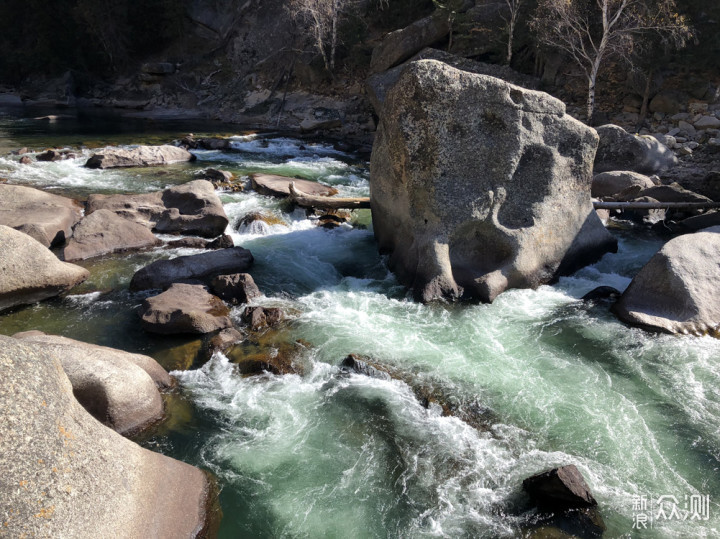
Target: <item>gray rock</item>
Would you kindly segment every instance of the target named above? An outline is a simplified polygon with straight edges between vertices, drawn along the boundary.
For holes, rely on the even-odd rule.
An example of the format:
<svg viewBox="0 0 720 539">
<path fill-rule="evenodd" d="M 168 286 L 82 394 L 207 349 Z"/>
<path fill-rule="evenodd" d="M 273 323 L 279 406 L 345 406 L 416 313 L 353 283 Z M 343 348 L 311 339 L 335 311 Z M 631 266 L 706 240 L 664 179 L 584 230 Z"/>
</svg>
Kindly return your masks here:
<svg viewBox="0 0 720 539">
<path fill-rule="evenodd" d="M 710 211 L 700 215 L 689 217 L 678 222 L 679 227 L 686 232 L 694 232 L 712 227 L 720 227 L 720 211 Z"/>
<path fill-rule="evenodd" d="M 677 142 L 675 137 L 667 134 L 662 134 L 658 133 L 653 135 L 656 139 L 668 148 L 671 149 L 675 148 Z"/>
<path fill-rule="evenodd" d="M 69 241 L 63 251 L 63 256 L 66 261 L 80 260 L 115 252 L 121 251 L 145 249 L 162 243 L 148 228 L 138 223 L 123 218 L 109 210 L 98 210 L 83 218 L 73 231 L 73 236 Z"/>
<path fill-rule="evenodd" d="M 709 198 L 685 189 L 677 183 L 667 185 L 663 185 L 653 186 L 643 190 L 639 193 L 638 197 L 649 197 L 660 202 L 693 202 L 702 203 L 713 202 Z"/>
<path fill-rule="evenodd" d="M 719 337 L 720 317 L 720 290 L 717 285 L 720 278 L 720 227 L 712 227 L 696 233 L 679 236 L 666 243 L 637 274 L 612 310 L 620 319 L 630 324 L 651 330 L 670 333 L 703 335 L 709 333 Z"/>
<path fill-rule="evenodd" d="M 681 109 L 681 103 L 682 98 L 675 93 L 671 92 L 660 92 L 649 102 L 649 110 L 652 112 L 660 112 L 672 115 L 679 113 Z"/>
<path fill-rule="evenodd" d="M 160 260 L 152 263 L 135 273 L 130 283 L 130 289 L 134 291 L 153 289 L 164 289 L 177 282 L 198 281 L 210 282 L 208 281 L 218 275 L 242 272 L 250 268 L 254 260 L 250 251 L 241 247 L 234 247 L 194 255 L 182 256 L 169 260 Z"/>
<path fill-rule="evenodd" d="M 424 301 L 465 296 L 490 301 L 507 288 L 536 287 L 601 256 L 617 246 L 594 212 L 590 198 L 591 166 L 597 139 L 593 130 L 564 114 L 564 104 L 544 93 L 526 90 L 494 78 L 461 71 L 436 61 L 424 60 L 410 63 L 388 95 L 374 144 L 371 162 L 371 200 L 374 231 L 381 251 L 390 254 L 389 265 L 402 282 L 413 287 L 416 299 Z"/>
<path fill-rule="evenodd" d="M 159 146 L 140 146 L 132 149 L 114 148 L 107 148 L 91 156 L 84 165 L 89 168 L 102 169 L 128 167 L 146 167 L 164 165 L 191 161 L 196 158 L 184 148 L 168 145 Z"/>
<path fill-rule="evenodd" d="M 44 192 L 33 188 L 16 185 L 0 184 L 0 224 L 16 229 L 29 235 L 46 247 L 62 244 L 68 238 L 72 235 L 72 228 L 81 218 L 81 208 L 74 200 Z"/>
<path fill-rule="evenodd" d="M 450 26 L 447 14 L 439 10 L 429 16 L 417 21 L 405 28 L 387 34 L 380 43 L 373 50 L 371 59 L 370 68 L 371 73 L 376 73 L 384 71 L 408 59 L 418 52 L 442 39 L 450 33 Z"/>
<path fill-rule="evenodd" d="M 163 293 L 149 298 L 144 301 L 139 312 L 144 329 L 150 332 L 162 334 L 203 334 L 232 327 L 232 323 L 228 316 L 229 310 L 220 299 L 209 293 L 204 285 L 199 285 L 176 283 Z"/>
<path fill-rule="evenodd" d="M 528 478 L 523 481 L 523 488 L 542 510 L 553 511 L 562 511 L 568 509 L 594 507 L 597 503 L 592 494 L 580 471 L 573 465 L 567 465 L 544 472 Z"/>
<path fill-rule="evenodd" d="M 217 350 L 224 351 L 244 339 L 244 335 L 234 328 L 227 328 L 222 330 L 210 339 L 210 348 L 213 350 Z"/>
<path fill-rule="evenodd" d="M 167 62 L 156 62 L 154 63 L 146 63 L 142 65 L 142 72 L 147 74 L 158 75 L 166 75 L 174 73 L 176 69 L 175 64 Z"/>
<path fill-rule="evenodd" d="M 673 152 L 652 136 L 635 136 L 627 132 L 621 127 L 609 124 L 596 128 L 600 139 L 594 164 L 594 173 L 621 170 L 628 170 L 644 174 L 653 174 L 664 171 L 678 163 L 678 159 Z"/>
<path fill-rule="evenodd" d="M 210 286 L 212 292 L 223 300 L 233 304 L 240 304 L 247 303 L 253 299 L 261 296 L 262 294 L 249 273 L 237 273 L 229 275 L 220 275 L 212 279 Z"/>
<path fill-rule="evenodd" d="M 195 180 L 166 190 L 151 193 L 134 195 L 91 195 L 87 202 L 87 215 L 101 209 L 110 210 L 124 218 L 141 224 L 160 233 L 180 233 L 213 238 L 223 233 L 229 221 L 222 205 L 211 183 L 205 180 Z"/>
<path fill-rule="evenodd" d="M 279 308 L 269 308 L 258 306 L 254 307 L 247 307 L 243 310 L 242 317 L 243 322 L 253 331 L 257 331 L 266 328 L 275 326 L 281 322 L 285 317 L 283 311 Z"/>
<path fill-rule="evenodd" d="M 16 306 L 30 304 L 64 293 L 88 278 L 90 273 L 85 269 L 59 260 L 54 254 L 30 236 L 0 224 L 0 296 L 0 311 Z"/>
<path fill-rule="evenodd" d="M 694 122 L 694 127 L 698 129 L 702 129 L 713 128 L 713 129 L 720 128 L 720 120 L 714 116 L 707 115 Z"/>
<path fill-rule="evenodd" d="M 73 396 L 73 389 L 58 358 L 40 345 L 0 336 L 0 409 L 0 475 L 2 479 L 3 533 L 11 537 L 86 537 L 90 531 L 95 537 L 192 537 L 202 535 L 208 524 L 211 489 L 205 474 L 197 468 L 142 448 L 101 424 L 83 409 Z"/>
<path fill-rule="evenodd" d="M 678 123 L 678 128 L 684 133 L 688 136 L 693 137 L 696 133 L 696 131 L 695 127 L 691 124 L 685 121 L 681 121 L 679 122 Z"/>
<path fill-rule="evenodd" d="M 631 171 L 612 171 L 596 174 L 593 178 L 591 193 L 593 197 L 603 197 L 615 195 L 633 186 L 637 186 L 643 189 L 655 186 L 653 180 L 647 176 Z"/>
<path fill-rule="evenodd" d="M 253 189 L 264 195 L 280 197 L 287 197 L 290 195 L 289 186 L 291 182 L 294 182 L 297 189 L 307 194 L 317 196 L 331 196 L 338 193 L 337 189 L 312 181 L 282 176 L 257 173 L 250 175 Z"/>
<path fill-rule="evenodd" d="M 122 434 L 138 431 L 162 418 L 164 413 L 163 402 L 155 382 L 147 372 L 137 364 L 137 360 L 130 354 L 117 350 L 90 345 L 61 337 L 47 336 L 39 332 L 25 332 L 13 336 L 28 342 L 32 342 L 45 353 L 52 354 L 60 359 L 64 370 L 72 385 L 75 397 L 91 415 L 107 426 Z M 146 357 L 143 362 L 147 364 L 153 359 Z M 153 370 L 161 367 L 155 363 Z"/>
</svg>

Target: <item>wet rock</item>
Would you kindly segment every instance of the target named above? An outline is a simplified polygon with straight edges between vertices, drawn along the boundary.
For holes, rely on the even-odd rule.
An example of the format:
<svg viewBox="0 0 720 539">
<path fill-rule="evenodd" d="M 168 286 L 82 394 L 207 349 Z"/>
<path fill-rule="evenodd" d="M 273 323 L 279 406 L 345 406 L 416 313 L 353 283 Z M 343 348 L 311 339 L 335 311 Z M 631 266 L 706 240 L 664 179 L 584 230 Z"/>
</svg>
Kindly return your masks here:
<svg viewBox="0 0 720 539">
<path fill-rule="evenodd" d="M 80 219 L 82 215 L 80 206 L 73 200 L 28 187 L 16 185 L 0 184 L 0 224 L 5 225 L 25 233 L 47 247 L 59 245 L 72 236 L 72 228 Z"/>
<path fill-rule="evenodd" d="M 595 507 L 597 503 L 592 494 L 580 471 L 573 465 L 567 465 L 532 476 L 523 481 L 523 488 L 541 510 L 555 512 L 575 508 L 582 508 Z"/>
<path fill-rule="evenodd" d="M 130 289 L 134 291 L 152 289 L 161 289 L 169 287 L 173 283 L 187 281 L 198 281 L 209 282 L 214 276 L 245 271 L 250 268 L 254 260 L 250 251 L 241 247 L 228 248 L 195 255 L 182 256 L 169 260 L 161 260 L 154 262 L 135 273 L 130 283 Z"/>
<path fill-rule="evenodd" d="M 233 326 L 228 316 L 229 310 L 218 297 L 211 295 L 203 285 L 176 283 L 163 293 L 144 300 L 139 312 L 144 329 L 150 332 L 164 334 L 181 334 L 185 333 L 198 334 L 208 333 Z"/>
<path fill-rule="evenodd" d="M 59 261 L 55 255 L 44 246 L 28 235 L 0 224 L 0 296 L 0 311 L 16 306 L 31 304 L 66 292 L 89 277 L 89 273 L 86 269 L 67 263 Z"/>
<path fill-rule="evenodd" d="M 271 308 L 261 307 L 247 307 L 243 310 L 242 317 L 243 322 L 247 325 L 250 330 L 255 331 L 275 326 L 285 319 L 282 309 L 278 308 Z"/>
<path fill-rule="evenodd" d="M 227 171 L 222 171 L 217 169 L 209 168 L 198 174 L 198 177 L 211 182 L 215 189 L 235 191 L 235 192 L 244 190 L 243 184 L 237 181 L 235 175 Z"/>
<path fill-rule="evenodd" d="M 609 124 L 596 128 L 600 139 L 594 163 L 594 174 L 610 171 L 632 171 L 644 174 L 653 174 L 664 171 L 676 165 L 678 161 L 674 153 L 655 138 L 650 136 L 636 136 L 615 125 Z"/>
<path fill-rule="evenodd" d="M 224 234 L 211 241 L 202 238 L 190 237 L 177 239 L 167 242 L 166 246 L 170 248 L 184 248 L 209 249 L 213 250 L 230 248 L 234 246 L 234 242 L 229 235 Z"/>
<path fill-rule="evenodd" d="M 304 351 L 308 348 L 308 344 L 302 341 L 288 342 L 282 332 L 269 330 L 260 334 L 252 335 L 247 339 L 230 347 L 225 352 L 229 359 L 236 364 L 240 374 L 247 375 L 256 375 L 267 373 L 278 375 L 297 374 L 303 376 L 307 366 L 303 358 Z"/>
<path fill-rule="evenodd" d="M 615 195 L 631 187 L 639 187 L 640 190 L 651 187 L 655 185 L 650 177 L 631 171 L 611 171 L 597 174 L 593 178 L 591 193 L 592 197 L 605 197 Z"/>
<path fill-rule="evenodd" d="M 246 227 L 250 231 L 256 227 L 256 223 L 262 223 L 267 226 L 282 225 L 286 225 L 282 218 L 272 214 L 260 212 L 252 212 L 245 215 L 240 219 L 237 228 L 239 230 Z"/>
<path fill-rule="evenodd" d="M 253 299 L 261 296 L 262 294 L 249 273 L 236 273 L 227 275 L 220 275 L 212 279 L 210 283 L 210 288 L 212 292 L 225 301 L 235 305 L 240 304 L 248 303 Z"/>
<path fill-rule="evenodd" d="M 390 380 L 391 378 L 390 374 L 375 367 L 364 361 L 358 356 L 354 354 L 350 354 L 342 361 L 340 365 L 342 368 L 362 375 L 384 380 Z"/>
<path fill-rule="evenodd" d="M 0 409 L 0 467 L 5 485 L 18 485 L 3 490 L 3 506 L 13 510 L 3 518 L 3 531 L 10 537 L 86 537 L 89 529 L 96 537 L 152 537 L 160 530 L 169 537 L 203 536 L 212 516 L 208 511 L 212 490 L 205 474 L 197 468 L 142 448 L 97 421 L 75 400 L 72 387 L 57 356 L 36 344 L 0 336 Z"/>
<path fill-rule="evenodd" d="M 66 261 L 81 260 L 114 252 L 146 249 L 162 243 L 149 229 L 142 225 L 125 219 L 110 211 L 104 210 L 98 210 L 83 218 L 73 231 L 73 236 L 69 241 L 63 251 L 63 256 Z"/>
<path fill-rule="evenodd" d="M 168 145 L 159 146 L 140 146 L 132 149 L 114 148 L 107 148 L 91 156 L 85 164 L 86 168 L 102 169 L 128 167 L 146 167 L 172 164 L 192 161 L 196 158 L 184 148 Z"/>
<path fill-rule="evenodd" d="M 56 150 L 49 149 L 44 152 L 37 155 L 35 160 L 45 162 L 53 162 L 62 160 L 64 157 L 62 153 Z"/>
<path fill-rule="evenodd" d="M 615 300 L 621 295 L 620 291 L 612 287 L 608 286 L 601 286 L 592 290 L 586 294 L 582 297 L 582 301 L 595 303 L 600 301 Z"/>
<path fill-rule="evenodd" d="M 696 233 L 679 236 L 666 243 L 637 274 L 612 310 L 620 319 L 632 325 L 655 331 L 670 333 L 702 335 L 709 333 L 720 337 L 720 296 L 717 285 L 720 274 L 720 227 L 713 227 Z"/>
<path fill-rule="evenodd" d="M 294 182 L 297 189 L 307 194 L 317 196 L 331 196 L 338 193 L 337 189 L 312 181 L 282 176 L 258 173 L 250 175 L 253 189 L 259 193 L 264 195 L 280 197 L 287 197 L 290 195 L 289 186 L 291 182 Z"/>
<path fill-rule="evenodd" d="M 26 332 L 13 336 L 32 344 L 46 354 L 51 354 L 59 358 L 66 374 L 72 385 L 74 396 L 86 410 L 103 424 L 122 434 L 136 432 L 161 419 L 164 413 L 163 402 L 154 380 L 138 363 L 149 365 L 153 371 L 164 370 L 146 355 L 140 361 L 131 354 L 118 350 L 90 345 L 61 337 Z M 169 375 L 165 374 L 159 380 L 170 383 Z"/>
<path fill-rule="evenodd" d="M 234 328 L 227 328 L 222 330 L 210 340 L 210 348 L 213 350 L 217 350 L 224 351 L 235 344 L 243 340 L 244 338 L 243 334 Z"/>
<path fill-rule="evenodd" d="M 222 204 L 210 182 L 203 180 L 195 180 L 184 184 L 157 192 L 135 195 L 91 195 L 87 202 L 87 214 L 102 209 L 113 211 L 124 218 L 141 224 L 160 233 L 179 233 L 213 238 L 223 233 L 229 223 Z"/>
<path fill-rule="evenodd" d="M 207 243 L 206 248 L 215 250 L 233 248 L 234 246 L 234 241 L 230 235 L 226 234 L 222 234 L 213 240 Z"/>
<path fill-rule="evenodd" d="M 28 156 L 25 155 L 20 158 L 19 163 L 25 165 L 30 164 L 32 163 L 32 159 Z"/>
<path fill-rule="evenodd" d="M 533 288 L 600 258 L 605 252 L 616 249 L 616 242 L 605 229 L 593 209 L 590 197 L 592 159 L 597 142 L 595 132 L 564 113 L 564 105 L 547 94 L 526 90 L 491 77 L 464 72 L 436 61 L 424 60 L 409 64 L 387 97 L 371 158 L 371 199 L 374 230 L 381 252 L 390 254 L 389 265 L 403 283 L 413 287 L 416 300 L 425 301 L 470 297 L 490 302 L 507 288 Z"/>
</svg>

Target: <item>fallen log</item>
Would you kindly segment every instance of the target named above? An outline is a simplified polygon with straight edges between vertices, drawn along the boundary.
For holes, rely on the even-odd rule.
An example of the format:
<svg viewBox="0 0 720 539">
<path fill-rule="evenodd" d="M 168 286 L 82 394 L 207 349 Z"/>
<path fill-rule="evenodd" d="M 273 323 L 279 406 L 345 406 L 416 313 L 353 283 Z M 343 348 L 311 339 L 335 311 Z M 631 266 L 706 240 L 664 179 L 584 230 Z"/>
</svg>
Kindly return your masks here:
<svg viewBox="0 0 720 539">
<path fill-rule="evenodd" d="M 296 187 L 293 181 L 289 185 L 290 197 L 298 206 L 309 208 L 315 208 L 325 210 L 350 209 L 370 209 L 370 197 L 339 198 L 309 195 L 300 191 Z"/>
<path fill-rule="evenodd" d="M 613 210 L 642 209 L 665 209 L 688 210 L 709 209 L 720 208 L 720 202 L 631 202 L 613 202 L 595 201 L 593 204 L 595 209 Z"/>
</svg>

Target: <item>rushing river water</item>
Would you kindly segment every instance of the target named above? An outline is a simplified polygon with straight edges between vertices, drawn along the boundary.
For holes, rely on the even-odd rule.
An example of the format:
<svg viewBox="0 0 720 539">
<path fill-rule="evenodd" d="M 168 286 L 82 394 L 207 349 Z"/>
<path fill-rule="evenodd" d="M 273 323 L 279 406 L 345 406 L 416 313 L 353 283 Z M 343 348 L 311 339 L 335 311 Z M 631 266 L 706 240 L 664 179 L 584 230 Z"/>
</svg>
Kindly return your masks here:
<svg viewBox="0 0 720 539">
<path fill-rule="evenodd" d="M 189 249 L 159 249 L 141 254 L 110 256 L 81 263 L 92 271 L 89 281 L 65 297 L 0 315 L 0 334 L 35 329 L 153 355 L 181 381 L 181 392 L 168 398 L 169 420 L 139 442 L 150 448 L 215 472 L 221 485 L 221 537 L 510 537 L 522 534 L 531 518 L 520 488 L 523 478 L 557 465 L 576 464 L 598 499 L 609 537 L 712 537 L 720 535 L 720 342 L 711 338 L 658 336 L 624 326 L 608 313 L 608 304 L 586 305 L 578 298 L 600 284 L 622 289 L 662 243 L 649 233 L 616 229 L 621 251 L 549 287 L 505 292 L 491 305 L 422 306 L 411 301 L 377 253 L 368 212 L 357 212 L 352 224 L 329 230 L 320 228 L 302 212 L 283 213 L 280 201 L 248 192 L 221 194 L 235 243 L 251 250 L 257 262 L 251 272 L 265 296 L 255 303 L 283 307 L 292 317 L 281 337 L 289 342 L 303 340 L 302 374 L 242 376 L 222 353 L 205 359 L 199 339 L 157 337 L 144 333 L 134 310 L 144 296 L 127 292 L 132 273 L 152 260 L 197 252 Z M 301 176 L 337 186 L 343 195 L 366 195 L 369 191 L 367 158 L 334 150 L 333 144 L 269 134 L 236 134 L 233 152 L 197 151 L 198 162 L 159 169 L 104 171 L 81 168 L 91 151 L 82 149 L 75 160 L 21 165 L 6 152 L 21 147 L 70 146 L 167 141 L 203 126 L 63 120 L 52 123 L 0 115 L 0 178 L 84 199 L 90 193 L 145 192 L 188 181 L 203 167 L 214 166 L 242 175 L 256 171 Z M 408 383 L 340 372 L 339 363 L 349 352 L 370 356 L 417 385 L 439 389 L 451 403 L 477 403 L 488 426 L 480 429 L 443 414 L 439 405 L 423 406 Z M 659 496 L 675 496 L 680 510 L 694 497 L 710 495 L 710 519 L 657 518 Z M 274 214 L 281 223 L 236 228 L 243 215 L 260 210 Z M 655 518 L 645 531 L 632 528 L 641 512 Z M 647 510 L 640 509 L 640 496 L 647 497 Z"/>
</svg>

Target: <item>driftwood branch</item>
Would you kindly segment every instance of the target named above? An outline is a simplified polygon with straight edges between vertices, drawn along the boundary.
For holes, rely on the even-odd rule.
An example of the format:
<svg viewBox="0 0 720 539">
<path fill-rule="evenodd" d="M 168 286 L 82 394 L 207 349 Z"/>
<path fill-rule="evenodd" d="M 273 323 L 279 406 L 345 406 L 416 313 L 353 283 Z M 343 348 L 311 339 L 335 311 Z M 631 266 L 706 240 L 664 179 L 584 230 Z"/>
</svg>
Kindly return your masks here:
<svg viewBox="0 0 720 539">
<path fill-rule="evenodd" d="M 326 210 L 349 209 L 370 209 L 370 197 L 344 198 L 317 196 L 309 195 L 300 191 L 295 186 L 295 182 L 289 184 L 290 197 L 297 205 L 307 208 L 314 208 Z"/>
<path fill-rule="evenodd" d="M 709 209 L 720 208 L 720 202 L 605 202 L 599 201 L 593 203 L 595 209 L 613 210 L 642 209 L 664 209 L 687 210 Z"/>
</svg>

